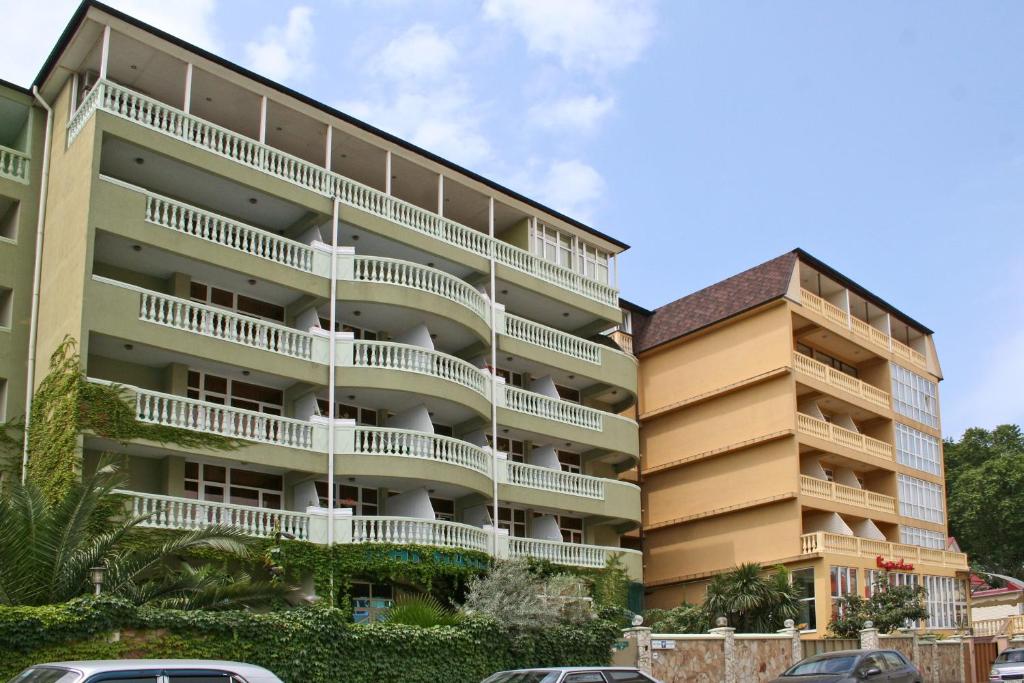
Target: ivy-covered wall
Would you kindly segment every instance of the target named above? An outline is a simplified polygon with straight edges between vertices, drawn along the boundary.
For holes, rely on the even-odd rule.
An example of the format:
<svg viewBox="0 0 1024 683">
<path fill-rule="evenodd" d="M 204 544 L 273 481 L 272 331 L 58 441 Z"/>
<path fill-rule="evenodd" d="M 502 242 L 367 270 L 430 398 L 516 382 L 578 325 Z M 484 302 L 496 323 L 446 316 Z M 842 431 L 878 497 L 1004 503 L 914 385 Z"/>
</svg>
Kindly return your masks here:
<svg viewBox="0 0 1024 683">
<path fill-rule="evenodd" d="M 0 681 L 35 663 L 73 659 L 144 657 L 209 658 L 245 661 L 267 667 L 287 683 L 437 683 L 476 683 L 497 670 L 542 666 L 603 665 L 610 661 L 612 645 L 621 634 L 616 625 L 598 618 L 583 625 L 561 626 L 542 631 L 510 633 L 494 622 L 470 618 L 455 626 L 423 628 L 388 624 L 359 625 L 350 623 L 348 613 L 339 609 L 311 608 L 268 613 L 183 611 L 137 608 L 119 600 L 83 598 L 60 606 L 0 608 Z M 120 638 L 113 642 L 110 635 L 116 631 Z"/>
</svg>

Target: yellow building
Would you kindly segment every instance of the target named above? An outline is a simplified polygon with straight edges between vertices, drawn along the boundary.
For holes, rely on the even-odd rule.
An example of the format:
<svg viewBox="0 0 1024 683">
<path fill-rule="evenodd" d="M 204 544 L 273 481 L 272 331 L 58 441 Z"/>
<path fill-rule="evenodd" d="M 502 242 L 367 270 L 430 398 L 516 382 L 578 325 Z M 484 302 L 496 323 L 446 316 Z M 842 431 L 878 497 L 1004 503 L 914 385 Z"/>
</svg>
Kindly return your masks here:
<svg viewBox="0 0 1024 683">
<path fill-rule="evenodd" d="M 700 602 L 709 577 L 743 562 L 786 565 L 803 590 L 805 628 L 825 634 L 836 595 L 869 592 L 888 562 L 891 580 L 923 585 L 928 589 L 929 630 L 953 629 L 966 618 L 966 555 L 947 550 L 942 451 L 937 386 L 942 374 L 930 330 L 807 253 L 795 250 L 653 311 L 630 307 L 632 343 L 640 362 L 638 416 L 641 426 L 644 573 L 648 606 L 668 608 L 685 601 Z"/>
</svg>

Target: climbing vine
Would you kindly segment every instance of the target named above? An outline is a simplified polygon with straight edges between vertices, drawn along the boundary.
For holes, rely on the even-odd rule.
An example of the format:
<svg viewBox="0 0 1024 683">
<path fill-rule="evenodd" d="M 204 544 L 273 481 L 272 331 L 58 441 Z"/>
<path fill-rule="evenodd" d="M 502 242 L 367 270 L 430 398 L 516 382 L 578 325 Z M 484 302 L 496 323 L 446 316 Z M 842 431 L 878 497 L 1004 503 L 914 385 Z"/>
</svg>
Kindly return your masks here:
<svg viewBox="0 0 1024 683">
<path fill-rule="evenodd" d="M 29 444 L 28 475 L 51 501 L 61 499 L 80 475 L 79 437 L 85 431 L 123 443 L 139 439 L 189 448 L 217 450 L 234 450 L 241 446 L 241 442 L 226 437 L 161 425 L 140 422 L 122 387 L 116 384 L 98 384 L 87 381 L 82 365 L 77 343 L 72 337 L 66 337 L 50 357 L 49 370 L 34 394 L 28 438 Z"/>
</svg>

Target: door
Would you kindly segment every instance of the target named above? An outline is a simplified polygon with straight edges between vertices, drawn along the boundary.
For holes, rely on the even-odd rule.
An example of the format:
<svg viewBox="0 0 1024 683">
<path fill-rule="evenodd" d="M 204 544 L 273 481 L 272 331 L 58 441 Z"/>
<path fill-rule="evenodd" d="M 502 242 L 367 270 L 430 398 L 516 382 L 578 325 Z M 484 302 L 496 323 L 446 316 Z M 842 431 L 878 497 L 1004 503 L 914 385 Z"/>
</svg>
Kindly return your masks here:
<svg viewBox="0 0 1024 683">
<path fill-rule="evenodd" d="M 861 661 L 858 669 L 861 673 L 860 680 L 875 682 L 890 681 L 889 674 L 889 667 L 880 653 L 873 653 L 865 656 Z M 876 669 L 881 673 L 868 677 L 862 674 L 871 669 Z"/>
<path fill-rule="evenodd" d="M 915 671 L 901 654 L 894 652 L 883 652 L 881 655 L 887 665 L 887 669 L 884 675 L 885 680 L 895 683 L 916 683 L 916 678 Z"/>
<path fill-rule="evenodd" d="M 993 641 L 987 642 L 980 642 L 976 639 L 974 643 L 974 680 L 978 683 L 986 683 L 990 680 L 988 675 L 993 663 L 998 655 L 998 648 L 997 643 Z"/>
</svg>

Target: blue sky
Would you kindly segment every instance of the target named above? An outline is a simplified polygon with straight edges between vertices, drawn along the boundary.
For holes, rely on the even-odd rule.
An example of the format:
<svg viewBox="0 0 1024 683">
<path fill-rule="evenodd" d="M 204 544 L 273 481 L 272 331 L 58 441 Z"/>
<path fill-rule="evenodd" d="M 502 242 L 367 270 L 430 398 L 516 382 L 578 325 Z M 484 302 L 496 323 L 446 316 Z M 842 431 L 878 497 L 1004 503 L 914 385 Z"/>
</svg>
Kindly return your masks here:
<svg viewBox="0 0 1024 683">
<path fill-rule="evenodd" d="M 643 305 L 658 306 L 799 245 L 934 329 L 946 379 L 941 386 L 945 433 L 956 436 L 967 426 L 1024 421 L 1024 214 L 1024 77 L 1019 50 L 1024 43 L 1024 2 L 758 0 L 648 1 L 557 0 L 386 0 L 366 1 L 116 0 L 113 5 L 555 206 L 634 246 L 621 260 L 622 295 Z M 40 3 L 0 0 L 0 14 L 25 27 L 6 47 L 0 78 L 29 83 L 75 5 L 69 0 Z"/>
</svg>

